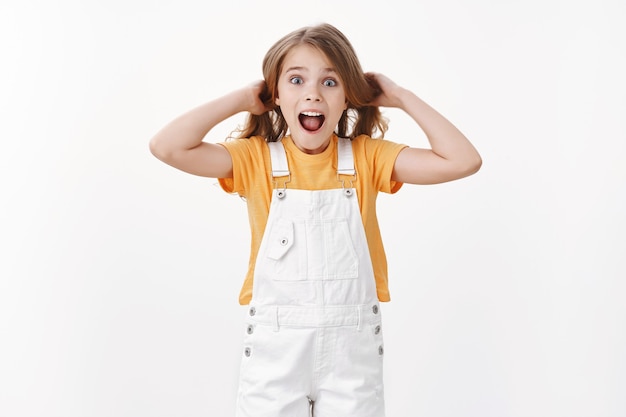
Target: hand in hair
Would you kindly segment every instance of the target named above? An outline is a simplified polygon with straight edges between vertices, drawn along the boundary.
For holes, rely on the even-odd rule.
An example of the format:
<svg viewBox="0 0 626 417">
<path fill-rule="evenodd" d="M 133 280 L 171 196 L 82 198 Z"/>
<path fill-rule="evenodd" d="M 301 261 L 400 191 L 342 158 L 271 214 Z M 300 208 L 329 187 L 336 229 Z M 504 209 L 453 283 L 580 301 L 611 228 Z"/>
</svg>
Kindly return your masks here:
<svg viewBox="0 0 626 417">
<path fill-rule="evenodd" d="M 365 76 L 369 84 L 375 91 L 375 98 L 370 103 L 371 106 L 393 107 L 401 107 L 402 104 L 398 98 L 398 93 L 402 88 L 386 76 L 380 73 L 368 72 Z"/>
<path fill-rule="evenodd" d="M 272 103 L 268 102 L 270 100 L 266 83 L 262 80 L 258 80 L 248 85 L 249 93 L 249 102 L 248 106 L 246 110 L 247 111 L 255 115 L 260 115 L 272 109 Z"/>
</svg>

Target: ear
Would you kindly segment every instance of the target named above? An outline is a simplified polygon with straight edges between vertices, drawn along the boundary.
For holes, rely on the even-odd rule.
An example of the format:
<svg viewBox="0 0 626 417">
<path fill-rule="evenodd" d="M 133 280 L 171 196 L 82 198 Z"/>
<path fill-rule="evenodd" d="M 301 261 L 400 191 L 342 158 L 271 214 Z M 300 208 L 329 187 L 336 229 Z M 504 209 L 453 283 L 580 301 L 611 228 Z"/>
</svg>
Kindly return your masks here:
<svg viewBox="0 0 626 417">
<path fill-rule="evenodd" d="M 280 101 L 279 97 L 276 97 L 275 100 L 275 104 L 276 106 L 280 106 Z"/>
</svg>

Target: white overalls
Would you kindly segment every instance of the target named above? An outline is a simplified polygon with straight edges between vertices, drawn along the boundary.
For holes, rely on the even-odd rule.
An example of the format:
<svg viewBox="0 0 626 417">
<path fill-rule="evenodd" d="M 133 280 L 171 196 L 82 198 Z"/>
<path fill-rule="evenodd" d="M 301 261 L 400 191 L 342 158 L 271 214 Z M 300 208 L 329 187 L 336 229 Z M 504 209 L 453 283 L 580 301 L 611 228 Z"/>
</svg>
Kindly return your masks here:
<svg viewBox="0 0 626 417">
<path fill-rule="evenodd" d="M 285 151 L 281 142 L 269 143 L 275 188 L 273 192 L 267 224 L 257 257 L 251 302 L 246 313 L 246 325 L 236 417 L 384 417 L 382 364 L 383 350 L 381 315 L 377 298 L 372 265 L 356 194 L 351 182 L 355 177 L 351 142 L 347 139 L 338 139 L 338 188 L 330 190 L 301 190 L 288 188 L 290 177 Z"/>
</svg>

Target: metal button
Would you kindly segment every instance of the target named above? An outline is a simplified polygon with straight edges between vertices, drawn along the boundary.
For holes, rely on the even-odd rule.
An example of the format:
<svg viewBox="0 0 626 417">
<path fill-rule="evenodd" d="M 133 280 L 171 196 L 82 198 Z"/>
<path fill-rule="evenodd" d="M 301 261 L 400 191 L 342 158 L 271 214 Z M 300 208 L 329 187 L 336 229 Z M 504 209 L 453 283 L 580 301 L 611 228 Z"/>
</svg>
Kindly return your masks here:
<svg viewBox="0 0 626 417">
<path fill-rule="evenodd" d="M 284 190 L 278 190 L 276 195 L 277 195 L 278 198 L 281 199 L 285 197 L 286 193 Z"/>
<path fill-rule="evenodd" d="M 252 325 L 248 325 L 246 330 L 248 334 L 252 334 L 254 331 L 254 327 Z"/>
<path fill-rule="evenodd" d="M 288 243 L 288 239 L 286 238 L 282 238 L 280 239 L 280 243 L 282 246 L 286 246 Z"/>
<path fill-rule="evenodd" d="M 379 310 L 378 306 L 376 305 L 375 304 L 372 308 L 372 310 L 374 314 L 378 314 Z"/>
<path fill-rule="evenodd" d="M 244 354 L 246 357 L 250 357 L 251 355 L 251 348 L 247 347 L 244 350 Z"/>
<path fill-rule="evenodd" d="M 379 325 L 377 325 L 374 330 L 374 334 L 378 335 L 379 334 L 381 330 L 381 326 Z"/>
<path fill-rule="evenodd" d="M 256 310 L 255 307 L 250 307 L 249 311 L 249 315 L 252 316 L 254 316 L 256 314 Z"/>
<path fill-rule="evenodd" d="M 379 345 L 378 351 L 379 355 L 383 355 L 384 351 L 382 344 L 380 347 Z"/>
<path fill-rule="evenodd" d="M 353 192 L 352 189 L 344 189 L 344 194 L 349 197 L 352 196 Z"/>
</svg>

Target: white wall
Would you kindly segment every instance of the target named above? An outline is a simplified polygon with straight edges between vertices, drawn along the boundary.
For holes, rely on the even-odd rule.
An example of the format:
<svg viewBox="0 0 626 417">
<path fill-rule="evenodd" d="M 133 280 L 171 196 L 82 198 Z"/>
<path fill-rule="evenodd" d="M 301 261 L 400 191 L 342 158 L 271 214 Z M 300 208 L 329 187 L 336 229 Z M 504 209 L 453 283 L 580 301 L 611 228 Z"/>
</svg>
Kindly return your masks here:
<svg viewBox="0 0 626 417">
<path fill-rule="evenodd" d="M 381 195 L 379 212 L 390 263 L 392 302 L 385 305 L 387 415 L 506 417 L 623 417 L 626 413 L 626 325 L 625 290 L 626 110 L 625 3 L 617 1 L 403 1 L 231 2 L 114 0 L 104 1 L 3 1 L 0 5 L 0 182 L 0 415 L 10 417 L 232 416 L 242 333 L 237 295 L 247 263 L 249 233 L 244 203 L 215 187 L 215 181 L 186 175 L 157 161 L 148 151 L 148 139 L 166 122 L 187 109 L 260 77 L 260 62 L 265 51 L 280 36 L 303 25 L 327 21 L 341 28 L 354 44 L 366 70 L 380 71 L 411 89 L 447 116 L 471 138 L 485 159 L 480 173 L 455 183 L 427 187 L 405 186 L 396 196 Z M 392 125 L 387 138 L 421 147 L 426 141 L 404 114 L 388 110 Z M 218 141 L 241 120 L 236 117 L 215 128 Z"/>
</svg>

